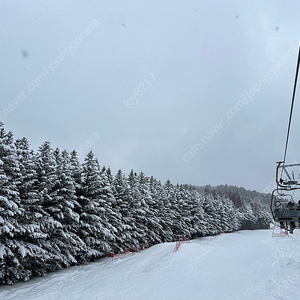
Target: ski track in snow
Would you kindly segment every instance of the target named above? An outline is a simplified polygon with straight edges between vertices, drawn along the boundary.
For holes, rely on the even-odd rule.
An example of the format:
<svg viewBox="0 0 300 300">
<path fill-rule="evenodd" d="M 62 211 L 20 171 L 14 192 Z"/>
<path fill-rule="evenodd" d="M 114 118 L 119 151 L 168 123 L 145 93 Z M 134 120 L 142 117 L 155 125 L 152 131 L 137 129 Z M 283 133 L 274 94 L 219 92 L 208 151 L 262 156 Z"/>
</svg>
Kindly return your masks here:
<svg viewBox="0 0 300 300">
<path fill-rule="evenodd" d="M 243 231 L 193 240 L 189 243 L 183 243 L 177 252 L 173 252 L 176 243 L 166 243 L 154 246 L 134 255 L 116 260 L 105 258 L 85 266 L 74 267 L 48 274 L 44 277 L 33 278 L 28 282 L 18 283 L 12 286 L 0 286 L 0 300 L 69 300 L 78 299 L 101 300 L 190 300 L 264 300 L 300 299 L 300 230 L 296 230 L 294 234 L 286 237 L 271 237 L 271 230 L 257 230 L 255 231 Z"/>
</svg>

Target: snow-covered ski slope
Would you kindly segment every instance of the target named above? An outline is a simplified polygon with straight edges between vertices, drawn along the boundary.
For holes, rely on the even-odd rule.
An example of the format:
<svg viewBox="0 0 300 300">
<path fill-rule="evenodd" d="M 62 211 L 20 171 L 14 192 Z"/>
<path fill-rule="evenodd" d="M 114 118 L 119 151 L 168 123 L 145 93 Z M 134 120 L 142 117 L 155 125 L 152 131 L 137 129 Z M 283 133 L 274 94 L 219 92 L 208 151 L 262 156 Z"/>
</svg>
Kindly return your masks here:
<svg viewBox="0 0 300 300">
<path fill-rule="evenodd" d="M 166 243 L 154 246 L 135 255 L 113 261 L 108 257 L 87 266 L 76 267 L 49 274 L 42 278 L 35 278 L 25 283 L 19 283 L 12 286 L 0 286 L 0 300 L 58 299 L 119 300 L 146 300 L 175 300 L 236 299 L 240 300 L 247 299 L 300 299 L 300 230 L 296 230 L 293 236 L 271 238 L 271 230 L 258 230 L 256 231 L 243 231 L 211 237 L 206 237 L 182 244 L 177 252 L 172 252 L 176 243 Z"/>
</svg>

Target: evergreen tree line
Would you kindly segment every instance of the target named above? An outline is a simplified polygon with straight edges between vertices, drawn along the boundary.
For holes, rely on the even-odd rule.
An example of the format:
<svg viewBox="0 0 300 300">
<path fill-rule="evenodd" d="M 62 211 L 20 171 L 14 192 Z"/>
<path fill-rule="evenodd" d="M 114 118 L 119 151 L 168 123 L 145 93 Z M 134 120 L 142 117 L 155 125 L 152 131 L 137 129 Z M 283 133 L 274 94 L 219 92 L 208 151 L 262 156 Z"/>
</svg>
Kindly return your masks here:
<svg viewBox="0 0 300 300">
<path fill-rule="evenodd" d="M 106 255 L 112 251 L 117 253 L 130 249 L 138 249 L 148 242 L 154 244 L 175 241 L 182 237 L 194 238 L 245 229 L 267 228 L 271 217 L 267 211 L 254 212 L 247 203 L 237 208 L 229 198 L 216 193 L 206 192 L 202 194 L 190 185 L 173 185 L 169 180 L 164 184 L 152 177 L 147 177 L 142 172 L 138 174 L 132 171 L 127 177 L 120 169 L 114 177 L 109 168 L 100 168 L 99 162 L 91 151 L 87 154 L 83 163 L 79 162 L 76 151 L 69 152 L 51 148 L 50 142 L 44 142 L 37 151 L 30 150 L 29 144 L 26 138 L 14 140 L 12 132 L 6 132 L 2 123 L 0 123 L 0 284 L 10 284 L 27 280 L 31 277 L 75 265 L 86 264 Z"/>
<path fill-rule="evenodd" d="M 231 199 L 236 207 L 240 207 L 245 202 L 250 204 L 253 209 L 265 210 L 269 210 L 271 194 L 262 193 L 252 190 L 253 191 L 244 189 L 246 188 L 229 185 L 221 185 L 215 186 L 208 185 L 204 186 L 193 186 L 197 191 L 201 193 L 207 192 L 216 193 L 223 195 Z M 264 190 L 270 190 L 267 186 Z"/>
</svg>

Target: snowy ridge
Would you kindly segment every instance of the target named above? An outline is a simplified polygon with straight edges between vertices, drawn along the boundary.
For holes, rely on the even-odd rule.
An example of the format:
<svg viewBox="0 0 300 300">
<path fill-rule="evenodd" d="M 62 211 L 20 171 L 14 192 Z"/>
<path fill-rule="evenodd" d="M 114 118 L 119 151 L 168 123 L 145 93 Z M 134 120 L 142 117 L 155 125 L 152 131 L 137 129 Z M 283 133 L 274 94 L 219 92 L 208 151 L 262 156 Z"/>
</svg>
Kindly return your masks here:
<svg viewBox="0 0 300 300">
<path fill-rule="evenodd" d="M 227 300 L 278 299 L 299 299 L 300 289 L 300 232 L 296 231 L 293 236 L 282 238 L 271 238 L 271 230 L 257 230 L 255 231 L 243 231 L 193 240 L 189 243 L 183 243 L 177 252 L 173 252 L 175 243 L 165 243 L 154 246 L 132 256 L 113 261 L 109 258 L 104 258 L 87 266 L 74 267 L 49 274 L 42 278 L 35 278 L 26 283 L 18 283 L 13 286 L 1 286 L 0 291 L 0 300 L 44 300 L 53 299 L 68 300 L 79 299 L 102 300 L 138 300 L 142 299 L 151 300 L 180 300 L 184 299 L 191 300 L 216 300 L 223 299 Z"/>
</svg>

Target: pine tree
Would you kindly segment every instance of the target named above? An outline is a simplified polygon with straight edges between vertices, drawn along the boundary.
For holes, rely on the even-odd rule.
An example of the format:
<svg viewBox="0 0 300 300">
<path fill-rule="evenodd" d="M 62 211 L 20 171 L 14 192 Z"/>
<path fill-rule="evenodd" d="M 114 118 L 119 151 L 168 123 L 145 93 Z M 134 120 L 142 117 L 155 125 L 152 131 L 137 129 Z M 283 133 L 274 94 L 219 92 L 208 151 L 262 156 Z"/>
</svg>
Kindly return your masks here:
<svg viewBox="0 0 300 300">
<path fill-rule="evenodd" d="M 176 220 L 177 224 L 177 233 L 176 231 L 177 238 L 190 238 L 191 234 L 195 234 L 194 230 L 191 226 L 191 213 L 188 201 L 189 197 L 190 199 L 190 194 L 188 189 L 183 185 L 177 185 L 176 192 L 176 202 L 177 216 Z"/>
<path fill-rule="evenodd" d="M 56 241 L 61 251 L 68 259 L 68 264 L 76 264 L 80 260 L 85 261 L 83 255 L 86 251 L 85 244 L 77 235 L 79 229 L 80 215 L 75 211 L 80 209 L 80 205 L 77 200 L 75 186 L 75 182 L 72 176 L 71 167 L 71 161 L 69 153 L 65 150 L 61 153 L 57 148 L 54 153 L 56 161 L 56 183 L 53 191 L 51 194 L 53 205 L 52 217 L 62 225 L 62 227 L 56 230 L 57 239 Z"/>
<path fill-rule="evenodd" d="M 47 268 L 46 263 L 49 258 L 49 254 L 39 246 L 37 241 L 46 240 L 48 236 L 41 228 L 41 222 L 47 214 L 44 211 L 39 199 L 38 192 L 38 181 L 36 169 L 35 155 L 29 148 L 29 144 L 26 138 L 22 138 L 15 141 L 16 150 L 21 174 L 22 174 L 21 179 L 18 185 L 18 190 L 20 194 L 20 205 L 23 211 L 22 217 L 19 222 L 25 230 L 22 236 L 22 246 L 20 252 L 22 260 L 22 265 L 26 271 L 30 271 L 27 278 L 28 280 L 30 275 L 41 275 L 45 273 Z"/>
<path fill-rule="evenodd" d="M 249 203 L 243 203 L 242 207 L 241 207 L 237 210 L 240 212 L 241 216 L 241 230 L 251 230 L 255 229 L 255 224 L 256 226 L 257 219 L 254 214 Z"/>
<path fill-rule="evenodd" d="M 205 213 L 205 218 L 207 221 L 207 227 L 208 235 L 213 235 L 217 234 L 221 231 L 221 227 L 219 223 L 218 215 L 215 204 L 216 204 L 214 199 L 212 195 L 208 193 L 207 192 L 204 196 L 203 208 Z"/>
<path fill-rule="evenodd" d="M 75 184 L 75 188 L 77 197 L 79 197 L 81 194 L 82 196 L 82 177 L 81 179 L 82 171 L 82 167 L 79 161 L 77 152 L 74 149 L 70 154 L 70 169 L 73 180 Z"/>
<path fill-rule="evenodd" d="M 17 187 L 21 179 L 21 175 L 16 152 L 14 145 L 13 136 L 11 132 L 6 133 L 2 123 L 0 123 L 0 250 L 0 279 L 2 283 L 12 284 L 20 280 L 27 280 L 31 272 L 24 269 L 19 253 L 21 246 L 20 240 L 25 232 L 24 227 L 20 224 L 19 220 L 22 219 L 23 213 L 20 203 L 20 196 Z"/>
<path fill-rule="evenodd" d="M 13 186 L 10 185 L 9 179 L 6 174 L 4 170 L 4 163 L 1 156 L 0 161 L 0 267 L 0 281 L 4 284 L 10 284 L 14 283 L 18 281 L 20 272 L 19 267 L 20 264 L 16 256 L 14 244 L 14 239 L 19 237 L 23 232 L 22 228 L 17 222 L 18 216 L 22 215 L 22 212 L 19 207 L 15 202 L 14 199 L 16 196 L 16 192 Z M 0 144 L 2 147 L 2 141 L 0 136 Z"/>
<path fill-rule="evenodd" d="M 115 206 L 120 214 L 121 216 L 121 222 L 123 225 L 123 229 L 120 233 L 120 240 L 121 252 L 126 250 L 134 247 L 135 242 L 133 238 L 132 232 L 135 227 L 134 219 L 131 212 L 130 207 L 132 201 L 129 195 L 129 186 L 124 175 L 120 169 L 115 176 L 113 184 L 114 186 L 114 196 L 116 201 Z"/>
<path fill-rule="evenodd" d="M 152 203 L 149 203 L 150 208 L 153 215 L 155 217 L 153 225 L 151 224 L 153 228 L 155 235 L 153 239 L 155 243 L 159 242 L 172 241 L 172 234 L 171 227 L 167 225 L 166 219 L 166 215 L 168 212 L 168 208 L 164 206 L 164 199 L 163 201 L 164 194 L 164 190 L 162 185 L 160 181 L 157 181 L 154 177 L 150 177 L 149 185 L 152 198 Z"/>
<path fill-rule="evenodd" d="M 139 188 L 139 183 L 137 174 L 131 170 L 131 171 L 127 179 L 130 187 L 130 191 L 129 189 L 131 200 L 132 198 L 131 208 L 134 218 L 134 222 L 136 226 L 136 230 L 134 238 L 137 240 L 139 245 L 141 245 L 147 243 L 147 236 L 148 230 L 146 226 L 146 210 L 148 210 L 146 203 L 141 194 Z"/>
<path fill-rule="evenodd" d="M 189 204 L 191 215 L 190 213 L 191 224 L 191 228 L 193 228 L 193 232 L 192 230 L 191 235 L 192 238 L 196 238 L 204 236 L 208 234 L 207 227 L 207 222 L 205 217 L 205 213 L 203 207 L 203 200 L 200 194 L 194 190 L 190 190 L 190 195 L 188 201 L 188 206 Z"/>
<path fill-rule="evenodd" d="M 80 236 L 91 250 L 89 252 L 92 258 L 100 257 L 107 254 L 111 249 L 111 245 L 115 239 L 115 237 L 108 228 L 111 226 L 108 224 L 107 209 L 105 201 L 101 196 L 103 185 L 101 177 L 101 172 L 99 164 L 91 150 L 87 155 L 83 164 L 82 183 L 83 194 L 79 200 L 82 207 L 82 212 L 80 217 L 81 223 L 80 232 Z"/>
<path fill-rule="evenodd" d="M 46 141 L 39 147 L 37 157 L 37 168 L 38 182 L 39 200 L 44 211 L 46 213 L 41 221 L 41 227 L 43 231 L 49 238 L 38 241 L 38 245 L 51 254 L 53 258 L 49 262 L 49 270 L 53 271 L 64 267 L 68 267 L 72 261 L 72 257 L 69 257 L 66 251 L 64 242 L 65 240 L 63 226 L 59 220 L 62 215 L 59 203 L 61 199 L 57 193 L 59 188 L 59 181 L 56 162 L 58 153 L 53 151 L 51 147 L 50 142 Z"/>
<path fill-rule="evenodd" d="M 159 221 L 160 227 L 159 231 L 160 233 L 159 235 L 162 242 L 169 242 L 173 241 L 172 222 L 172 214 L 171 207 L 169 199 L 168 194 L 166 191 L 165 186 L 162 186 L 161 182 L 154 179 L 150 179 L 150 188 L 151 192 L 154 196 L 155 200 L 155 209 L 157 217 Z M 169 180 L 167 184 L 171 184 Z"/>
<path fill-rule="evenodd" d="M 165 215 L 165 220 L 166 226 L 172 237 L 172 240 L 178 240 L 178 236 L 179 236 L 177 233 L 179 229 L 177 221 L 176 221 L 179 217 L 179 215 L 176 206 L 176 199 L 175 188 L 168 179 L 164 186 L 164 192 L 163 199 Z"/>
<path fill-rule="evenodd" d="M 147 232 L 147 242 L 156 244 L 161 242 L 161 235 L 162 227 L 158 218 L 158 209 L 157 199 L 158 197 L 156 193 L 155 187 L 156 183 L 153 177 L 149 179 L 149 178 L 145 176 L 142 171 L 139 175 L 139 188 L 141 196 L 145 203 L 145 213 Z"/>
<path fill-rule="evenodd" d="M 120 209 L 114 196 L 115 191 L 114 190 L 115 188 L 113 183 L 113 179 L 110 168 L 102 170 L 101 174 L 101 187 L 99 196 L 103 205 L 104 210 L 105 208 L 105 215 L 107 219 L 107 222 L 105 226 L 110 232 L 112 238 L 110 242 L 110 247 L 114 252 L 118 252 L 122 250 L 122 245 L 121 247 L 122 239 L 122 233 L 125 228 L 122 222 L 122 218 L 121 214 Z"/>
<path fill-rule="evenodd" d="M 122 218 L 123 230 L 121 233 L 123 242 L 123 250 L 134 249 L 139 248 L 139 234 L 140 230 L 137 226 L 135 215 L 133 199 L 133 194 L 129 183 L 124 174 L 119 170 L 115 177 L 114 183 L 115 189 L 115 193 L 116 205 L 119 207 Z"/>
<path fill-rule="evenodd" d="M 220 200 L 222 204 L 223 210 L 221 217 L 221 218 L 226 226 L 223 226 L 223 231 L 228 232 L 238 230 L 241 224 L 239 220 L 239 217 L 232 201 L 228 198 L 224 196 L 220 196 Z"/>
</svg>

